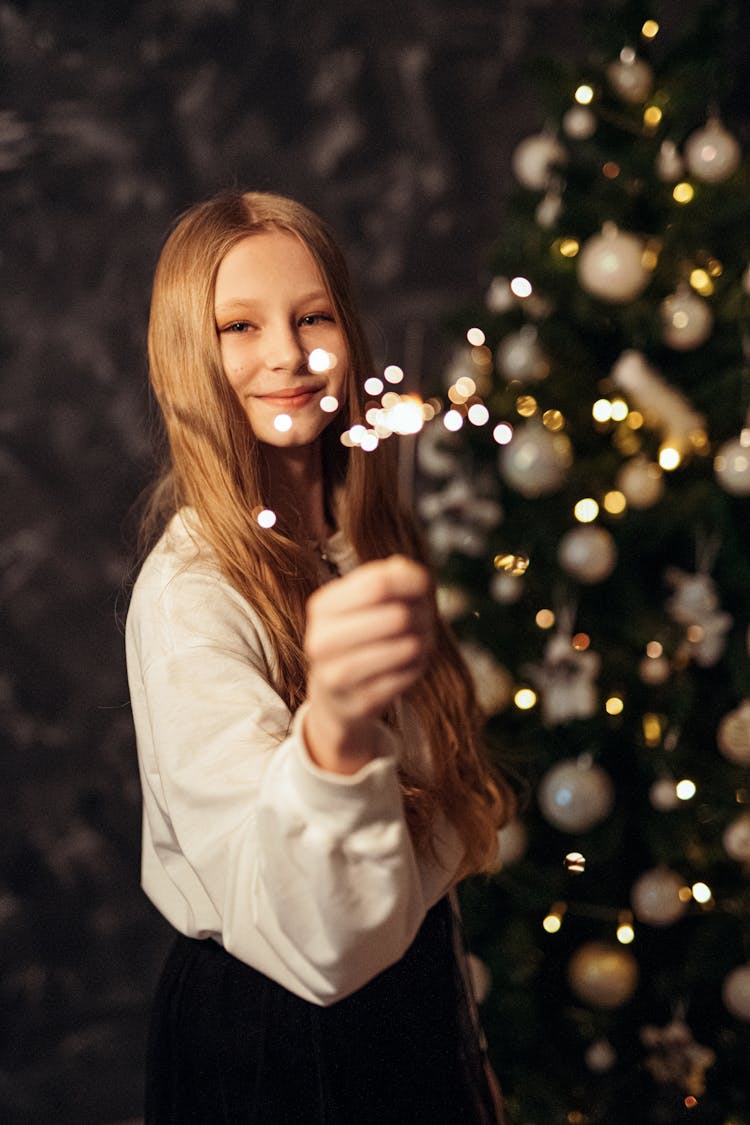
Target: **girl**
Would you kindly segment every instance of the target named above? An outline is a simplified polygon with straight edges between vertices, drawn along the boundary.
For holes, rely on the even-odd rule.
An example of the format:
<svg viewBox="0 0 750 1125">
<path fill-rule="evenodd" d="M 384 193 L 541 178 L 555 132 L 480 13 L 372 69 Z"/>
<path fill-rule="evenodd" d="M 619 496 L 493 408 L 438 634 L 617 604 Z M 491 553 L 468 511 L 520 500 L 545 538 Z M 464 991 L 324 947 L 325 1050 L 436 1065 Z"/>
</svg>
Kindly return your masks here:
<svg viewBox="0 0 750 1125">
<path fill-rule="evenodd" d="M 190 209 L 178 222 L 163 248 L 154 280 L 149 331 L 150 374 L 168 436 L 169 461 L 154 489 L 143 528 L 152 547 L 134 587 L 126 629 L 127 659 L 143 793 L 143 888 L 179 934 L 158 988 L 149 1041 L 146 1084 L 147 1125 L 358 1125 L 425 1122 L 438 1125 L 497 1121 L 448 896 L 462 876 L 494 867 L 497 831 L 512 802 L 506 783 L 491 774 L 478 744 L 480 722 L 468 676 L 451 636 L 436 614 L 434 594 L 411 518 L 397 503 L 388 441 L 375 454 L 346 448 L 339 438 L 363 413 L 363 382 L 373 371 L 343 258 L 324 224 L 302 205 L 272 194 L 230 192 Z"/>
</svg>

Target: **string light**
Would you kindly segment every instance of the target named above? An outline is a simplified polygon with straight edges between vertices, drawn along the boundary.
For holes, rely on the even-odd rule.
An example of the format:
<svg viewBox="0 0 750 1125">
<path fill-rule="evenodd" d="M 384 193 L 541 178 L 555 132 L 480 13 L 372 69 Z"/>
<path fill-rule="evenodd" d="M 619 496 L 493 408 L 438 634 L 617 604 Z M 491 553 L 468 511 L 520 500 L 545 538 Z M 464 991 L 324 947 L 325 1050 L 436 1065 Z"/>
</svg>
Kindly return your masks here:
<svg viewBox="0 0 750 1125">
<path fill-rule="evenodd" d="M 489 412 L 486 406 L 481 403 L 475 403 L 468 409 L 468 418 L 471 423 L 476 426 L 483 426 L 489 419 Z"/>
<path fill-rule="evenodd" d="M 611 403 L 611 415 L 613 420 L 619 422 L 623 421 L 628 417 L 629 411 L 628 404 L 622 398 L 614 398 Z"/>
<path fill-rule="evenodd" d="M 605 704 L 605 710 L 608 715 L 613 716 L 618 716 L 624 711 L 624 701 L 621 696 L 613 694 L 606 699 Z"/>
<path fill-rule="evenodd" d="M 563 918 L 567 909 L 566 903 L 558 902 L 552 905 L 542 922 L 542 926 L 547 933 L 552 934 L 557 933 L 561 927 Z"/>
<path fill-rule="evenodd" d="M 660 467 L 666 471 L 674 471 L 680 464 L 682 459 L 680 451 L 673 446 L 668 445 L 664 445 L 659 449 L 658 460 Z"/>
<path fill-rule="evenodd" d="M 273 527 L 277 521 L 277 517 L 274 511 L 267 508 L 263 508 L 258 513 L 256 518 L 258 525 L 265 529 L 269 529 Z"/>
<path fill-rule="evenodd" d="M 588 634 L 581 632 L 574 634 L 571 640 L 571 645 L 574 650 L 579 652 L 586 651 L 590 645 L 590 638 Z"/>
<path fill-rule="evenodd" d="M 505 422 L 503 422 L 496 425 L 493 430 L 493 438 L 496 443 L 500 445 L 508 445 L 512 439 L 513 433 L 513 429 L 511 425 Z"/>
<path fill-rule="evenodd" d="M 556 245 L 561 256 L 565 258 L 573 258 L 580 252 L 580 243 L 574 238 L 562 238 Z"/>
<path fill-rule="evenodd" d="M 327 413 L 335 413 L 339 405 L 337 398 L 332 395 L 327 395 L 322 397 L 320 404 L 320 409 Z"/>
<path fill-rule="evenodd" d="M 335 366 L 336 361 L 336 357 L 322 348 L 315 348 L 308 354 L 307 365 L 309 370 L 314 373 L 323 373 Z"/>
<path fill-rule="evenodd" d="M 622 944 L 630 944 L 634 941 L 635 935 L 633 924 L 633 917 L 630 911 L 621 911 L 618 917 L 618 923 L 616 933 L 617 940 Z"/>
<path fill-rule="evenodd" d="M 602 398 L 595 401 L 592 407 L 592 415 L 595 421 L 602 423 L 608 422 L 612 416 L 612 403 L 607 399 Z"/>
<path fill-rule="evenodd" d="M 613 161 L 606 161 L 602 168 L 602 172 L 605 177 L 609 179 L 615 179 L 620 175 L 621 169 L 617 163 Z"/>
<path fill-rule="evenodd" d="M 594 93 L 593 87 L 587 84 L 582 84 L 575 90 L 574 97 L 575 101 L 581 105 L 589 105 L 593 101 Z"/>
<path fill-rule="evenodd" d="M 518 413 L 524 417 L 530 417 L 534 415 L 538 409 L 538 405 L 534 397 L 530 395 L 522 395 L 517 398 L 515 406 Z"/>
<path fill-rule="evenodd" d="M 676 796 L 682 801 L 687 801 L 691 799 L 695 796 L 697 789 L 695 783 L 689 779 L 682 779 L 676 784 L 675 789 Z"/>
<path fill-rule="evenodd" d="M 292 428 L 292 419 L 288 414 L 280 413 L 274 419 L 274 427 L 277 431 L 282 433 L 287 432 Z"/>
<path fill-rule="evenodd" d="M 544 608 L 537 612 L 535 619 L 537 626 L 542 629 L 546 630 L 552 627 L 555 622 L 555 615 L 551 610 Z"/>
<path fill-rule="evenodd" d="M 661 657 L 663 653 L 663 647 L 661 643 L 657 641 L 651 641 L 647 643 L 645 650 L 648 657 L 654 659 Z"/>
<path fill-rule="evenodd" d="M 404 375 L 403 369 L 396 365 L 390 365 L 385 368 L 383 375 L 386 381 L 392 384 L 397 384 L 403 381 Z"/>
<path fill-rule="evenodd" d="M 544 426 L 553 432 L 558 432 L 564 428 L 565 422 L 563 414 L 558 409 L 547 409 L 542 416 L 542 421 Z"/>
<path fill-rule="evenodd" d="M 574 874 L 584 873 L 586 861 L 584 855 L 578 851 L 573 851 L 566 854 L 564 858 L 564 864 L 568 872 Z"/>
<path fill-rule="evenodd" d="M 575 504 L 574 511 L 574 515 L 577 521 L 583 523 L 589 523 L 595 520 L 599 512 L 599 505 L 595 499 L 588 497 L 580 500 Z"/>
<path fill-rule="evenodd" d="M 522 299 L 530 296 L 533 290 L 530 281 L 523 277 L 519 276 L 512 279 L 510 283 L 510 288 L 514 295 Z"/>
<path fill-rule="evenodd" d="M 364 388 L 367 394 L 374 396 L 381 394 L 383 392 L 384 386 L 382 380 L 376 377 L 369 377 L 364 384 Z"/>
<path fill-rule="evenodd" d="M 653 713 L 644 713 L 642 720 L 642 726 L 645 743 L 650 747 L 655 747 L 661 742 L 662 734 L 662 724 L 660 716 Z"/>
<path fill-rule="evenodd" d="M 531 688 L 523 687 L 517 690 L 514 695 L 514 701 L 515 705 L 518 709 L 523 711 L 532 709 L 536 705 L 537 699 L 537 695 Z"/>
<path fill-rule="evenodd" d="M 710 888 L 706 883 L 698 881 L 691 887 L 692 896 L 699 904 L 704 905 L 710 902 L 713 896 Z"/>
<path fill-rule="evenodd" d="M 479 327 L 473 327 L 467 330 L 466 336 L 468 343 L 474 347 L 478 348 L 485 344 L 486 337 L 484 332 Z"/>
<path fill-rule="evenodd" d="M 459 431 L 463 425 L 463 418 L 461 414 L 453 408 L 452 410 L 447 411 L 443 417 L 443 424 L 448 431 L 455 432 Z"/>
<path fill-rule="evenodd" d="M 650 40 L 655 38 L 659 31 L 659 25 L 657 21 L 653 19 L 647 19 L 643 24 L 641 30 L 641 35 L 645 38 Z"/>
<path fill-rule="evenodd" d="M 663 114 L 661 108 L 655 105 L 650 105 L 645 108 L 643 115 L 644 126 L 649 129 L 655 129 L 661 122 Z"/>
<path fill-rule="evenodd" d="M 505 554 L 496 554 L 493 560 L 493 565 L 496 570 L 505 572 L 515 576 L 521 576 L 527 571 L 530 559 L 524 555 L 507 553 Z"/>
<path fill-rule="evenodd" d="M 620 490 L 611 490 L 606 493 L 603 499 L 603 506 L 608 513 L 612 515 L 620 515 L 626 510 L 627 502 L 625 495 Z"/>
<path fill-rule="evenodd" d="M 694 189 L 690 183 L 686 181 L 681 181 L 673 187 L 672 196 L 676 203 L 683 205 L 688 203 L 693 200 L 695 193 Z"/>
</svg>

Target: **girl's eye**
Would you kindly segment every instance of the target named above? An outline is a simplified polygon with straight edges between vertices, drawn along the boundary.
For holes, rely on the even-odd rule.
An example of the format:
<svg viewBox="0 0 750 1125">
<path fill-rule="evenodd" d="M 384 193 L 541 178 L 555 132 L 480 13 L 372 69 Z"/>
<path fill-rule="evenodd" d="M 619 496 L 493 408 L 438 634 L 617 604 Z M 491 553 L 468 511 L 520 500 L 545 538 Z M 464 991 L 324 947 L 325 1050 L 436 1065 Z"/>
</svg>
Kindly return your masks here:
<svg viewBox="0 0 750 1125">
<path fill-rule="evenodd" d="M 246 332 L 251 328 L 249 322 L 241 321 L 237 321 L 226 325 L 220 329 L 219 328 L 220 333 L 241 333 Z"/>
<path fill-rule="evenodd" d="M 334 317 L 327 313 L 318 313 L 314 314 L 309 314 L 300 318 L 300 326 L 310 327 L 324 322 L 327 323 L 333 323 Z"/>
</svg>

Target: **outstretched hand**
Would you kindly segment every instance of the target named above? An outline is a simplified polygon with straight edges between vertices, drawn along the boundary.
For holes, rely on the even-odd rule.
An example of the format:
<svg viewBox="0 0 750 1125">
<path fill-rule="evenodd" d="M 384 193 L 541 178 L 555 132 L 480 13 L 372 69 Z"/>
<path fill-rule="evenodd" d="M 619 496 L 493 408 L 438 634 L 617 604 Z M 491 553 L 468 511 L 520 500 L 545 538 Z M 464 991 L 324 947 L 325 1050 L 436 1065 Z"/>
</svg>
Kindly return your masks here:
<svg viewBox="0 0 750 1125">
<path fill-rule="evenodd" d="M 344 577 L 319 588 L 308 601 L 305 649 L 309 664 L 307 697 L 309 704 L 304 730 L 307 747 L 314 761 L 323 768 L 344 773 L 354 772 L 373 757 L 373 723 L 393 701 L 422 675 L 433 640 L 434 626 L 429 574 L 421 565 L 402 556 L 395 556 L 364 564 Z"/>
</svg>

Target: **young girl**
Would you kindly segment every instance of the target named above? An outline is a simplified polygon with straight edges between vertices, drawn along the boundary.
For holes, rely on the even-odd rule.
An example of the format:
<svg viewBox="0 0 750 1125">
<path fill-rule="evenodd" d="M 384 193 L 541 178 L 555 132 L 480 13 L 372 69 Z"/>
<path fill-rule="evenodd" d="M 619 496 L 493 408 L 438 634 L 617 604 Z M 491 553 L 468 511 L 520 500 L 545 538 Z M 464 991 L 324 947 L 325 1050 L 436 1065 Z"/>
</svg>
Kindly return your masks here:
<svg viewBox="0 0 750 1125">
<path fill-rule="evenodd" d="M 434 593 L 410 515 L 397 502 L 391 463 L 393 440 L 371 453 L 345 447 L 339 438 L 364 412 L 363 382 L 373 371 L 343 258 L 323 222 L 300 204 L 271 194 L 231 192 L 190 209 L 165 244 L 155 276 L 149 332 L 150 378 L 167 427 L 169 461 L 153 492 L 143 530 L 152 547 L 135 585 L 127 621 L 127 659 L 143 792 L 143 888 L 179 933 L 156 996 L 148 1049 L 146 1093 L 147 1125 L 387 1125 L 480 1123 L 498 1121 L 448 894 L 462 877 L 494 866 L 497 831 L 512 802 L 506 783 L 491 774 L 479 746 L 480 721 L 466 669 L 436 612 Z"/>
</svg>

